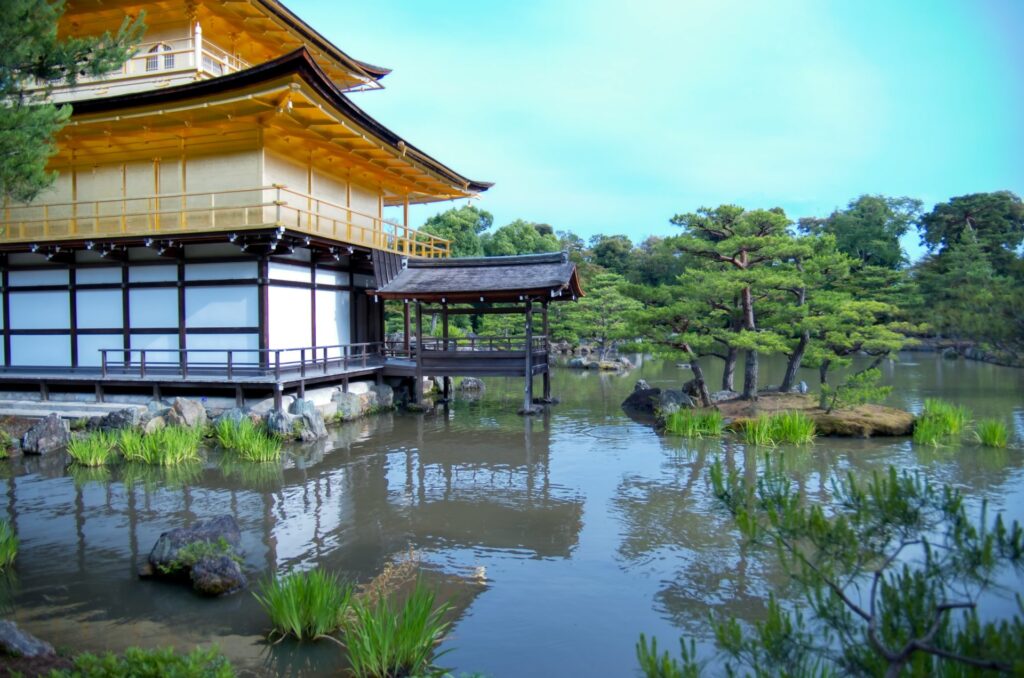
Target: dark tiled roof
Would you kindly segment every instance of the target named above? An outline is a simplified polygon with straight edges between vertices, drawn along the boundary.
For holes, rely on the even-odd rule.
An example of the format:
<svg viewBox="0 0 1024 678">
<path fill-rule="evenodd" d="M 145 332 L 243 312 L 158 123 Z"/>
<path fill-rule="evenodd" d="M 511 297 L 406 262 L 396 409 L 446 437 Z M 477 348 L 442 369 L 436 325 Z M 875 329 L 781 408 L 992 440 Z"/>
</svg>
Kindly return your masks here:
<svg viewBox="0 0 1024 678">
<path fill-rule="evenodd" d="M 405 268 L 374 293 L 384 298 L 435 301 L 443 299 L 450 301 L 516 301 L 522 296 L 542 297 L 554 300 L 571 300 L 582 295 L 575 264 L 569 261 L 565 252 L 501 257 L 435 259 L 409 259 Z"/>
</svg>

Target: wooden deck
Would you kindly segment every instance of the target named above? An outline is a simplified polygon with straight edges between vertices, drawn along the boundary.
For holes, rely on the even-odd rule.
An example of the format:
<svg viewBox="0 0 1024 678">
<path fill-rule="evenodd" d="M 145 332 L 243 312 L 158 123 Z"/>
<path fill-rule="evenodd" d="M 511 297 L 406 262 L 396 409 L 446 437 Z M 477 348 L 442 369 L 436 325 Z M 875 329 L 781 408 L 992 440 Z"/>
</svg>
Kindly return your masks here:
<svg viewBox="0 0 1024 678">
<path fill-rule="evenodd" d="M 0 387 L 38 388 L 41 398 L 46 399 L 51 389 L 63 387 L 94 388 L 97 402 L 102 402 L 107 388 L 150 388 L 157 398 L 163 389 L 184 387 L 234 389 L 237 401 L 242 404 L 246 391 L 272 392 L 279 403 L 284 390 L 295 390 L 301 398 L 307 386 L 319 384 L 346 384 L 351 380 L 367 378 L 434 376 L 501 376 L 526 377 L 528 365 L 531 375 L 546 374 L 549 368 L 546 337 L 474 337 L 455 339 L 424 339 L 421 351 L 414 343 L 407 352 L 402 343 L 389 342 L 263 350 L 247 349 L 179 349 L 175 350 L 105 349 L 101 351 L 101 365 L 96 367 L 0 367 Z M 532 349 L 527 359 L 527 345 Z"/>
</svg>

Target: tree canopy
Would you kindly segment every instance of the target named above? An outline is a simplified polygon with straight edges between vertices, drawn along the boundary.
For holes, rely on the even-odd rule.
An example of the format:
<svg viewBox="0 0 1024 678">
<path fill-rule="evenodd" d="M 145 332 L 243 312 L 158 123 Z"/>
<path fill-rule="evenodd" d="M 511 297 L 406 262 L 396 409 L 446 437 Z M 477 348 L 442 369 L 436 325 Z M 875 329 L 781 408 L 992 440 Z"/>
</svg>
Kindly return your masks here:
<svg viewBox="0 0 1024 678">
<path fill-rule="evenodd" d="M 893 198 L 877 195 L 863 195 L 849 203 L 846 209 L 834 211 L 830 216 L 823 218 L 806 217 L 799 220 L 799 227 L 804 232 L 814 234 L 830 234 L 835 237 L 838 250 L 867 264 L 890 268 L 898 268 L 906 261 L 899 239 L 905 235 L 916 222 L 921 210 L 921 201 L 905 197 Z"/>
<path fill-rule="evenodd" d="M 541 253 L 559 251 L 560 247 L 558 240 L 551 231 L 549 226 L 543 234 L 534 223 L 518 219 L 511 223 L 503 226 L 492 232 L 484 233 L 481 239 L 483 251 L 486 256 L 504 256 Z"/>
<path fill-rule="evenodd" d="M 5 103 L 0 108 L 0 190 L 4 199 L 29 202 L 54 181 L 55 173 L 46 170 L 48 160 L 55 150 L 54 138 L 71 116 L 71 105 L 56 106 L 45 100 L 54 85 L 74 85 L 80 77 L 96 77 L 118 69 L 131 56 L 145 29 L 142 18 L 125 18 L 118 31 L 95 37 L 58 37 L 58 22 L 65 9 L 64 0 L 8 0 L 4 5 L 4 19 L 0 25 L 0 98 Z M 40 89 L 35 89 L 40 82 L 46 84 Z"/>
<path fill-rule="evenodd" d="M 488 212 L 471 205 L 466 205 L 461 207 L 451 209 L 428 218 L 420 230 L 427 233 L 451 240 L 451 257 L 466 257 L 483 256 L 484 252 L 479 235 L 493 225 L 493 216 Z"/>
</svg>

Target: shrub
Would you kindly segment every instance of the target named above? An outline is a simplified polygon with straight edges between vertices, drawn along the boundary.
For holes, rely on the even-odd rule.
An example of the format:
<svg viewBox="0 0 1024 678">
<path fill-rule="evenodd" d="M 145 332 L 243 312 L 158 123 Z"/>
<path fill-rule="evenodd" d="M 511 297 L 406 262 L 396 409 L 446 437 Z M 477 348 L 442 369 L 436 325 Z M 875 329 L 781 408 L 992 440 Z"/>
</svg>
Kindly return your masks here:
<svg viewBox="0 0 1024 678">
<path fill-rule="evenodd" d="M 156 430 L 146 435 L 136 433 L 123 433 L 119 443 L 126 461 L 163 466 L 169 466 L 200 460 L 198 448 L 202 438 L 202 430 L 175 426 Z"/>
<path fill-rule="evenodd" d="M 0 520 L 0 570 L 6 569 L 13 564 L 17 554 L 19 541 L 13 529 L 7 520 Z"/>
<path fill-rule="evenodd" d="M 346 623 L 345 643 L 352 672 L 360 678 L 389 678 L 393 676 L 422 675 L 432 670 L 434 661 L 445 653 L 435 654 L 435 647 L 443 638 L 450 624 L 441 619 L 451 608 L 446 602 L 435 608 L 435 594 L 418 581 L 401 609 L 396 610 L 388 599 L 382 597 L 374 602 L 356 602 L 353 607 L 354 614 Z"/>
<path fill-rule="evenodd" d="M 1008 428 L 1004 422 L 997 419 L 984 419 L 978 421 L 976 426 L 975 435 L 978 441 L 984 446 L 998 448 L 1005 448 L 1008 446 L 1009 438 Z"/>
<path fill-rule="evenodd" d="M 341 583 L 336 576 L 316 570 L 292 574 L 280 579 L 275 578 L 263 584 L 260 592 L 254 592 L 254 596 L 271 618 L 273 628 L 269 637 L 291 635 L 300 640 L 315 639 L 327 636 L 339 628 L 348 610 L 352 592 L 351 585 Z"/>
<path fill-rule="evenodd" d="M 666 420 L 666 431 L 672 434 L 692 438 L 700 438 L 705 435 L 714 436 L 721 435 L 724 427 L 724 418 L 719 410 L 691 410 L 687 409 L 677 411 L 669 415 Z"/>
<path fill-rule="evenodd" d="M 115 451 L 116 441 L 113 435 L 102 431 L 97 431 L 80 438 L 72 439 L 68 445 L 68 453 L 76 463 L 85 466 L 101 466 L 112 462 L 116 457 Z"/>
<path fill-rule="evenodd" d="M 771 415 L 770 419 L 771 425 L 771 438 L 777 443 L 804 444 L 813 442 L 816 432 L 815 422 L 801 411 L 784 411 Z"/>
<path fill-rule="evenodd" d="M 10 449 L 14 446 L 14 441 L 11 435 L 4 429 L 0 428 L 0 458 L 8 458 Z"/>
<path fill-rule="evenodd" d="M 880 369 L 872 368 L 848 376 L 844 382 L 833 388 L 826 384 L 822 385 L 820 401 L 820 406 L 829 413 L 835 408 L 850 408 L 869 403 L 878 403 L 884 401 L 892 390 L 892 386 L 880 386 L 879 382 L 882 375 Z"/>
<path fill-rule="evenodd" d="M 281 442 L 279 438 L 269 434 L 250 420 L 246 418 L 236 423 L 228 419 L 223 419 L 214 427 L 214 434 L 221 446 L 243 460 L 262 463 L 279 461 L 281 454 Z"/>
<path fill-rule="evenodd" d="M 74 668 L 52 671 L 49 678 L 156 678 L 166 676 L 177 678 L 232 678 L 235 673 L 229 661 L 215 648 L 197 649 L 186 655 L 179 655 L 171 648 L 148 650 L 130 648 L 121 656 L 110 653 L 98 656 L 86 652 L 74 658 Z"/>
</svg>

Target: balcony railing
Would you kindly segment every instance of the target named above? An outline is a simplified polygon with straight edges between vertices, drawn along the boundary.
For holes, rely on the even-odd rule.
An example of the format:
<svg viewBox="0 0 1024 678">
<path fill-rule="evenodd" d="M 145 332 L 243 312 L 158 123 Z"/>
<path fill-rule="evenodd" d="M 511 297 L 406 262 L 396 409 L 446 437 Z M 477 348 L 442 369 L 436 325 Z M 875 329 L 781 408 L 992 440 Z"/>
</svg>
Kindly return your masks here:
<svg viewBox="0 0 1024 678">
<path fill-rule="evenodd" d="M 130 236 L 154 237 L 203 232 L 219 232 L 269 227 L 283 227 L 345 243 L 412 256 L 433 258 L 449 256 L 449 241 L 388 220 L 310 195 L 293 191 L 280 184 L 264 187 L 66 202 L 4 206 L 0 243 L 35 243 Z"/>
</svg>

